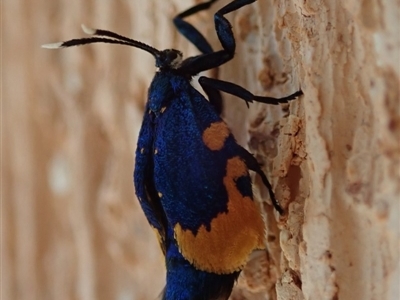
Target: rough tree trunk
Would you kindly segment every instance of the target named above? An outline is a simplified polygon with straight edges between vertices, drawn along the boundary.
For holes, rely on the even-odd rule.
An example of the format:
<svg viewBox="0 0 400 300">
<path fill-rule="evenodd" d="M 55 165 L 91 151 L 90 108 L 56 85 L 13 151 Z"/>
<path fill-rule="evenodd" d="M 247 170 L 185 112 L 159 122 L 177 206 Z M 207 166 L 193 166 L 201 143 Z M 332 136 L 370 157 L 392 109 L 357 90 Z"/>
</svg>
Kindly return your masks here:
<svg viewBox="0 0 400 300">
<path fill-rule="evenodd" d="M 399 253 L 400 137 L 400 111 L 399 90 L 400 68 L 400 1 L 346 0 L 261 0 L 230 15 L 237 39 L 237 56 L 219 70 L 219 77 L 239 84 L 260 95 L 283 96 L 301 88 L 305 95 L 299 100 L 277 107 L 255 104 L 248 110 L 243 102 L 226 96 L 224 116 L 240 143 L 255 153 L 273 183 L 278 198 L 287 209 L 288 215 L 279 219 L 268 203 L 266 192 L 255 178 L 260 205 L 265 215 L 268 234 L 267 250 L 255 253 L 239 280 L 231 299 L 398 299 L 400 279 Z M 61 299 L 95 300 L 100 299 L 155 299 L 164 285 L 164 271 L 161 253 L 134 195 L 132 180 L 134 152 L 148 85 L 155 71 L 153 58 L 143 51 L 121 46 L 98 45 L 55 51 L 41 49 L 40 44 L 82 36 L 80 24 L 109 29 L 160 48 L 179 48 L 188 56 L 198 52 L 176 32 L 171 22 L 171 17 L 196 2 L 180 0 L 119 0 L 115 1 L 43 0 L 4 0 L 2 19 L 2 176 L 2 257 L 1 298 L 10 300 Z M 229 1 L 221 0 L 212 9 L 190 19 L 210 38 L 215 49 L 220 47 L 213 31 L 212 13 Z"/>
</svg>

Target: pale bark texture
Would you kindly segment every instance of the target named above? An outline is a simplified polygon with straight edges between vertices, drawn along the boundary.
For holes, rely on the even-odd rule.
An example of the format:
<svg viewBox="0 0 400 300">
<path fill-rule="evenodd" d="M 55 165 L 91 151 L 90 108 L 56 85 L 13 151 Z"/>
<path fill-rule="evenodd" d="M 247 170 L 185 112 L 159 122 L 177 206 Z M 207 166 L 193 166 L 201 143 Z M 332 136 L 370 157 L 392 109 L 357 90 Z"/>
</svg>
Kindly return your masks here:
<svg viewBox="0 0 400 300">
<path fill-rule="evenodd" d="M 242 100 L 226 95 L 223 115 L 240 143 L 255 154 L 273 184 L 277 197 L 288 213 L 280 218 L 270 205 L 266 190 L 256 175 L 254 189 L 265 219 L 267 237 L 266 249 L 255 253 L 240 277 L 231 299 L 390 300 L 399 299 L 400 271 L 399 258 L 400 144 L 400 106 L 399 93 L 400 71 L 400 2 L 395 0 L 261 0 L 229 15 L 238 42 L 235 59 L 209 75 L 240 84 L 256 94 L 280 97 L 302 89 L 305 95 L 289 104 L 274 107 L 255 103 L 248 109 Z M 136 143 L 149 84 L 155 71 L 154 60 L 148 53 L 129 47 L 100 44 L 60 50 L 40 49 L 41 44 L 84 36 L 79 24 L 111 30 L 160 48 L 178 48 L 187 56 L 197 54 L 196 49 L 177 33 L 171 21 L 174 15 L 198 2 L 189 0 L 3 0 L 2 5 L 2 73 L 1 250 L 1 300 L 37 300 L 156 299 L 163 287 L 165 273 L 161 251 L 135 197 L 132 179 Z M 189 19 L 210 39 L 215 50 L 220 48 L 213 26 L 213 13 L 229 1 L 220 0 L 211 9 Z"/>
</svg>

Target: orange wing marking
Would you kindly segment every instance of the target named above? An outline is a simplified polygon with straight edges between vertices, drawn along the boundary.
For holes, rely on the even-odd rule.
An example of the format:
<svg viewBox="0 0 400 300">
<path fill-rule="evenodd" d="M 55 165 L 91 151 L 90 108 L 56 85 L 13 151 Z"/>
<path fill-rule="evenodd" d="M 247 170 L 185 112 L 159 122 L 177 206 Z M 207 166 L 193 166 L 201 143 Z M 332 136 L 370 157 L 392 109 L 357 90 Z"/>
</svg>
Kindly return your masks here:
<svg viewBox="0 0 400 300">
<path fill-rule="evenodd" d="M 247 166 L 238 156 L 227 160 L 226 175 L 223 180 L 229 198 L 228 207 L 228 212 L 218 214 L 211 222 L 211 230 L 208 232 L 203 224 L 200 228 L 195 236 L 191 230 L 184 230 L 178 222 L 174 228 L 175 236 L 182 254 L 189 261 L 198 269 L 219 274 L 227 274 L 241 269 L 247 261 L 249 254 L 256 249 L 264 248 L 264 241 L 265 235 L 263 219 L 257 206 L 253 200 L 249 197 L 244 197 L 238 189 L 235 181 L 240 177 L 245 176 L 249 176 Z"/>
<path fill-rule="evenodd" d="M 208 148 L 215 151 L 220 150 L 221 150 L 224 145 L 224 144 L 230 133 L 229 129 L 225 123 L 221 121 L 222 122 L 216 122 L 211 124 L 203 133 L 202 137 L 203 141 Z"/>
</svg>

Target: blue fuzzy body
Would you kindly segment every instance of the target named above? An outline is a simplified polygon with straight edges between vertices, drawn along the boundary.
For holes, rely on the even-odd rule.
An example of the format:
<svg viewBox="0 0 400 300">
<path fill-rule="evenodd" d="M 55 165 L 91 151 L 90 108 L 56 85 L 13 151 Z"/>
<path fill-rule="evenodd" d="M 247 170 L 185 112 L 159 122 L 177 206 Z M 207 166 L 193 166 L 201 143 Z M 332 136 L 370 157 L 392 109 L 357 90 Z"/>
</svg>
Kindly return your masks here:
<svg viewBox="0 0 400 300">
<path fill-rule="evenodd" d="M 159 232 L 160 243 L 166 258 L 167 277 L 164 300 L 200 300 L 227 299 L 239 272 L 233 271 L 227 274 L 219 274 L 202 270 L 189 262 L 181 253 L 174 236 L 174 226 L 179 223 L 182 228 L 189 230 L 195 235 L 200 227 L 204 226 L 209 232 L 211 223 L 218 215 L 228 213 L 227 204 L 229 200 L 227 190 L 222 180 L 226 174 L 226 165 L 229 158 L 240 155 L 241 148 L 230 133 L 226 139 L 223 148 L 218 151 L 212 151 L 203 143 L 202 134 L 212 123 L 223 122 L 210 103 L 196 90 L 190 85 L 190 80 L 171 71 L 159 71 L 155 76 L 149 90 L 146 108 L 137 146 L 134 179 L 136 192 L 149 223 Z M 250 177 L 246 174 L 237 181 L 237 185 L 243 195 L 253 197 Z M 226 240 L 226 247 L 229 247 L 230 240 Z M 226 238 L 221 234 L 220 239 Z"/>
</svg>

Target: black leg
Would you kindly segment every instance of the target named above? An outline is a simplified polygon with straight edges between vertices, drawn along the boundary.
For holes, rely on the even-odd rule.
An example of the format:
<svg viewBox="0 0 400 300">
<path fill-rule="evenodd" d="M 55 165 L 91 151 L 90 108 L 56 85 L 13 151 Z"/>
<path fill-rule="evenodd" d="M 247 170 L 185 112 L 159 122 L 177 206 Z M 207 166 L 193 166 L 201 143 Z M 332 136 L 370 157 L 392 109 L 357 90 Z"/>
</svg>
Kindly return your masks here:
<svg viewBox="0 0 400 300">
<path fill-rule="evenodd" d="M 186 17 L 196 13 L 202 10 L 208 9 L 213 3 L 218 0 L 210 0 L 210 1 L 199 4 L 183 12 L 176 16 L 173 20 L 174 24 L 180 33 L 187 38 L 190 42 L 194 44 L 200 52 L 205 53 L 212 53 L 213 49 L 208 42 L 200 32 L 192 25 L 182 19 Z"/>
<path fill-rule="evenodd" d="M 281 103 L 288 103 L 288 101 L 293 100 L 297 97 L 303 94 L 301 90 L 294 93 L 288 96 L 281 98 L 277 98 L 258 96 L 253 95 L 252 93 L 240 86 L 233 83 L 216 79 L 209 78 L 202 75 L 199 79 L 199 83 L 207 94 L 208 96 L 211 91 L 216 90 L 225 92 L 236 96 L 246 101 L 247 106 L 251 103 L 254 101 L 268 104 L 277 105 Z"/>
<path fill-rule="evenodd" d="M 206 2 L 199 4 L 181 13 L 175 17 L 173 21 L 175 26 L 181 34 L 187 38 L 190 42 L 196 46 L 198 50 L 204 54 L 208 54 L 214 52 L 211 46 L 205 38 L 194 26 L 183 20 L 184 18 L 203 10 L 209 9 L 213 3 L 218 0 L 211 0 Z M 222 100 L 221 93 L 217 90 L 208 90 L 203 88 L 206 93 L 211 104 L 219 115 L 222 111 Z"/>
<path fill-rule="evenodd" d="M 222 110 L 222 97 L 220 91 L 216 89 L 208 87 L 209 86 L 203 85 L 200 82 L 199 80 L 199 82 L 203 89 L 206 94 L 207 94 L 209 101 L 213 106 L 218 114 L 221 114 Z"/>
<path fill-rule="evenodd" d="M 264 185 L 267 187 L 272 204 L 277 211 L 278 211 L 280 215 L 284 215 L 284 210 L 279 203 L 275 197 L 272 187 L 265 174 L 261 169 L 261 168 L 255 157 L 249 152 L 246 149 L 242 148 L 241 155 L 242 158 L 244 158 L 246 164 L 249 169 L 255 172 L 260 176 L 262 180 Z"/>
<path fill-rule="evenodd" d="M 186 59 L 179 69 L 186 74 L 195 75 L 203 71 L 215 68 L 225 63 L 233 58 L 236 46 L 234 37 L 231 25 L 224 15 L 256 1 L 257 0 L 234 0 L 219 10 L 214 16 L 216 32 L 223 49 L 219 51 L 210 53 L 202 51 L 204 54 Z M 193 39 L 188 37 L 190 41 Z M 196 40 L 194 37 L 193 40 Z"/>
</svg>

